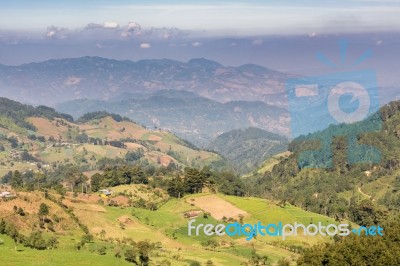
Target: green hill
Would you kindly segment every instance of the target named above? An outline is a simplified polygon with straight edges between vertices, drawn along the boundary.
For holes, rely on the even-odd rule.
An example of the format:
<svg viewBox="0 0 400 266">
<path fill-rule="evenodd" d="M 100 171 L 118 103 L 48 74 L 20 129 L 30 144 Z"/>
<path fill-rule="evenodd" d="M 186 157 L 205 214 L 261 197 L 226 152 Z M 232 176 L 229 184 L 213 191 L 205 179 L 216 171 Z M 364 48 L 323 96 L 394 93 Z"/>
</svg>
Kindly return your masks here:
<svg viewBox="0 0 400 266">
<path fill-rule="evenodd" d="M 67 193 L 63 196 L 51 192 L 46 195 L 38 192 L 19 192 L 18 196 L 1 205 L 0 220 L 6 222 L 5 231 L 0 222 L 0 256 L 4 265 L 86 265 L 90 264 L 103 265 L 129 265 L 125 259 L 127 250 L 137 247 L 136 260 L 140 262 L 139 255 L 144 244 L 149 243 L 145 254 L 149 259 L 150 265 L 187 265 L 196 260 L 205 265 L 209 259 L 215 265 L 241 265 L 254 259 L 253 251 L 256 250 L 257 256 L 268 256 L 268 263 L 275 263 L 283 257 L 290 261 L 298 256 L 296 252 L 320 242 L 328 243 L 332 241 L 329 237 L 290 237 L 284 241 L 277 237 L 262 237 L 247 241 L 242 237 L 228 237 L 188 236 L 187 227 L 189 219 L 185 215 L 189 213 L 197 213 L 196 219 L 198 223 L 209 223 L 213 224 L 224 222 L 218 216 L 215 203 L 226 205 L 227 219 L 231 222 L 237 220 L 238 216 L 233 214 L 234 209 L 244 213 L 243 222 L 250 223 L 259 220 L 263 222 L 288 222 L 300 221 L 306 223 L 310 222 L 335 223 L 333 219 L 299 209 L 289 205 L 282 207 L 273 202 L 261 199 L 244 197 L 226 196 L 219 194 L 194 194 L 178 199 L 169 199 L 156 211 L 124 204 L 124 198 L 131 199 L 140 196 L 146 202 L 161 193 L 146 185 L 128 185 L 113 188 L 114 194 L 107 199 L 102 199 L 95 193 L 73 195 L 72 193 Z M 40 246 L 29 247 L 27 243 L 33 239 L 33 232 L 38 242 L 44 240 L 45 246 L 53 236 L 57 239 L 56 245 L 41 250 Z M 47 205 L 49 211 L 43 223 L 38 211 L 43 203 Z M 19 235 L 16 244 L 10 234 L 11 227 L 15 228 Z M 18 206 L 25 214 L 15 213 L 13 206 Z"/>
<path fill-rule="evenodd" d="M 400 162 L 398 158 L 400 151 L 400 100 L 382 107 L 379 113 L 374 115 L 363 121 L 348 125 L 331 126 L 325 130 L 295 139 L 289 145 L 289 149 L 292 153 L 288 158 L 284 159 L 271 170 L 258 178 L 253 185 L 257 195 L 283 200 L 311 211 L 338 218 L 349 218 L 358 223 L 364 224 L 370 224 L 388 216 L 387 212 L 396 213 L 400 208 Z M 348 150 L 349 144 L 347 140 L 353 135 L 357 136 L 358 143 L 374 147 L 380 152 L 381 160 L 353 164 L 349 161 Z M 330 147 L 332 152 L 327 152 L 329 148 L 321 149 L 318 155 L 303 152 L 319 147 Z M 359 161 L 367 158 L 365 152 L 355 153 L 352 149 L 353 155 Z M 376 128 L 375 123 L 379 123 L 382 118 L 382 128 L 378 131 L 369 131 L 368 128 Z M 322 140 L 322 146 L 315 143 L 315 139 Z M 332 167 L 327 167 L 324 163 L 332 161 Z M 333 142 L 329 145 L 323 143 L 331 141 Z"/>
<path fill-rule="evenodd" d="M 236 171 L 242 174 L 248 172 L 257 167 L 264 161 L 274 155 L 287 150 L 288 141 L 285 137 L 257 128 L 250 127 L 246 129 L 237 129 L 226 132 L 218 136 L 214 141 L 209 144 L 208 148 L 217 152 L 224 156 L 233 166 Z"/>
<path fill-rule="evenodd" d="M 190 143 L 167 131 L 146 129 L 127 118 L 105 112 L 87 113 L 75 122 L 71 116 L 59 113 L 48 107 L 42 106 L 35 107 L 23 104 L 4 98 L 0 98 L 0 177 L 10 171 L 18 170 L 22 172 L 29 170 L 37 171 L 41 168 L 49 170 L 54 169 L 59 166 L 71 164 L 86 170 L 96 170 L 101 162 L 119 160 L 151 166 L 159 166 L 177 168 L 182 168 L 186 166 L 196 166 L 213 165 L 217 167 L 223 167 L 225 163 L 219 155 L 199 149 Z"/>
<path fill-rule="evenodd" d="M 22 104 L 18 102 L 2 97 L 0 97 L 0 127 L 8 129 L 15 129 L 18 127 L 28 130 L 32 130 L 35 131 L 35 126 L 25 120 L 29 117 L 35 116 L 40 117 L 44 117 L 48 119 L 60 118 L 69 121 L 73 121 L 72 116 L 56 112 L 54 109 L 46 106 L 41 106 L 35 107 L 28 105 Z"/>
</svg>

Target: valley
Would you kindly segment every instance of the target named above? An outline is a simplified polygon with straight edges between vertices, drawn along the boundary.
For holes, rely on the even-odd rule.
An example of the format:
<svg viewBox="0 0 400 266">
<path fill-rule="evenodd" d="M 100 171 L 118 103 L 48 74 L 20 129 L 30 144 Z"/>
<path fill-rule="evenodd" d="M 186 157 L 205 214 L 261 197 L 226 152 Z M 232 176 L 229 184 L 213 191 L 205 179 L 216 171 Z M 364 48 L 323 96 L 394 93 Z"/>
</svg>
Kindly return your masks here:
<svg viewBox="0 0 400 266">
<path fill-rule="evenodd" d="M 159 128 L 170 131 L 200 147 L 206 147 L 220 135 L 225 132 L 237 129 L 243 129 L 249 127 L 255 127 L 286 136 L 290 133 L 288 128 L 289 124 L 288 112 L 283 108 L 270 105 L 260 101 L 233 101 L 222 103 L 205 98 L 191 92 L 171 90 L 162 90 L 148 94 L 142 94 L 138 93 L 132 94 L 127 93 L 108 100 L 98 100 L 82 99 L 69 101 L 57 104 L 56 108 L 58 111 L 70 114 L 77 118 L 88 112 L 100 111 L 104 110 L 113 113 L 128 117 L 137 122 L 144 125 L 149 128 Z"/>
<path fill-rule="evenodd" d="M 398 101 L 381 108 L 384 131 L 368 133 L 368 139 L 362 140 L 381 148 L 383 160 L 378 164 L 345 165 L 343 146 L 336 144 L 332 154 L 334 169 L 312 169 L 302 166 L 298 156 L 305 149 L 309 149 L 307 137 L 298 138 L 290 142 L 280 136 L 257 129 L 239 130 L 221 135 L 219 147 L 235 150 L 256 152 L 262 138 L 272 151 L 264 162 L 260 154 L 253 157 L 261 160 L 252 165 L 247 173 L 241 176 L 234 173 L 230 164 L 234 159 L 201 149 L 165 130 L 147 129 L 125 117 L 107 112 L 87 113 L 77 119 L 44 106 L 32 107 L 2 97 L 1 134 L 1 192 L 5 193 L 0 203 L 0 254 L 24 254 L 24 256 L 10 256 L 6 263 L 17 265 L 33 260 L 30 265 L 51 265 L 63 260 L 63 265 L 87 265 L 101 258 L 102 263 L 121 265 L 140 263 L 144 265 L 262 265 L 299 265 L 310 259 L 307 252 L 325 243 L 327 248 L 339 249 L 342 242 L 359 240 L 352 237 L 306 236 L 301 234 L 284 239 L 274 236 L 258 236 L 249 241 L 243 236 L 188 236 L 188 222 L 193 219 L 200 223 L 273 223 L 332 224 L 347 223 L 356 228 L 360 225 L 382 224 L 391 235 L 398 211 L 398 164 L 395 158 L 398 146 L 397 123 L 399 116 Z M 351 134 L 352 130 L 372 121 L 366 120 L 353 125 L 329 127 L 330 134 L 336 130 Z M 237 165 L 243 165 L 243 161 L 237 161 Z M 324 131 L 313 134 L 328 134 Z M 344 179 L 353 180 L 345 184 Z"/>
</svg>

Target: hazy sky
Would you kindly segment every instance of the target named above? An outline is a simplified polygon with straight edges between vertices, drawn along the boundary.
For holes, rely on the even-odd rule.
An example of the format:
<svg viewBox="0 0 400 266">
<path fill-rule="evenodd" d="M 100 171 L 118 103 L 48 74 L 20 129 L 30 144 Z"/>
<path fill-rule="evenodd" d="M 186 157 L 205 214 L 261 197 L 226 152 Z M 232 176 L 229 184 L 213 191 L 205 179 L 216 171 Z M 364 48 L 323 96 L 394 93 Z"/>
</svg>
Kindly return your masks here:
<svg viewBox="0 0 400 266">
<path fill-rule="evenodd" d="M 211 32 L 224 32 L 239 34 L 272 34 L 318 32 L 345 32 L 398 29 L 400 25 L 399 13 L 400 9 L 400 1 L 396 0 L 325 0 L 321 1 L 299 0 L 221 1 L 158 1 L 98 0 L 94 1 L 72 0 L 64 1 L 44 0 L 40 1 L 24 0 L 0 1 L 0 29 L 17 29 L 21 30 L 32 29 L 40 30 L 51 25 L 70 28 L 80 28 L 90 23 L 97 23 L 114 22 L 120 25 L 133 21 L 140 23 L 144 27 L 175 27 L 188 30 L 205 30 Z"/>
<path fill-rule="evenodd" d="M 15 65 L 52 59 L 87 56 L 97 56 L 125 60 L 134 60 L 164 58 L 186 61 L 194 58 L 203 57 L 214 60 L 226 65 L 239 65 L 249 63 L 259 64 L 274 69 L 292 73 L 315 74 L 326 70 L 315 57 L 316 52 L 323 52 L 333 61 L 340 60 L 338 41 L 345 38 L 349 41 L 349 62 L 356 60 L 362 53 L 369 49 L 373 51 L 373 56 L 361 66 L 377 69 L 381 79 L 388 84 L 397 84 L 399 80 L 398 70 L 400 39 L 400 0 L 337 0 L 311 1 L 307 0 L 247 1 L 161 1 L 95 0 L 91 1 L 75 0 L 62 1 L 50 0 L 41 1 L 25 0 L 0 1 L 0 64 Z"/>
</svg>

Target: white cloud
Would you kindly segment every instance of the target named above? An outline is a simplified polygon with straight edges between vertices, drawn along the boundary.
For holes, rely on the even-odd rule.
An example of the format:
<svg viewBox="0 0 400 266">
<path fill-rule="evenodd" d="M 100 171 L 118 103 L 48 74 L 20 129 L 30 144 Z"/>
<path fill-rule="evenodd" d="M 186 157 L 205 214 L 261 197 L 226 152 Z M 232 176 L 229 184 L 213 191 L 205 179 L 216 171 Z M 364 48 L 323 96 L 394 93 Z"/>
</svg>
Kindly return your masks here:
<svg viewBox="0 0 400 266">
<path fill-rule="evenodd" d="M 147 49 L 151 47 L 152 46 L 148 43 L 142 43 L 141 45 L 140 43 L 140 48 Z"/>
<path fill-rule="evenodd" d="M 201 30 L 224 31 L 228 29 L 233 29 L 234 33 L 248 36 L 271 33 L 280 34 L 307 34 L 315 31 L 327 33 L 370 31 L 372 25 L 376 29 L 396 29 L 400 24 L 400 20 L 397 19 L 400 7 L 395 0 L 382 0 L 372 0 L 346 1 L 342 0 L 326 3 L 304 3 L 300 1 L 290 0 L 283 3 L 267 3 L 267 1 L 256 3 L 233 3 L 223 2 L 212 4 L 191 3 L 187 4 L 150 4 L 112 5 L 108 7 L 108 12 L 112 14 L 119 14 L 123 17 L 130 16 L 135 12 L 135 17 L 144 24 L 159 28 L 167 26 L 190 30 Z M 345 19 L 351 17 L 360 22 L 356 24 Z M 343 22 L 339 24 L 333 23 L 332 20 Z M 364 1 L 374 1 L 370 5 Z M 394 4 L 388 4 L 383 1 L 390 1 Z"/>
<path fill-rule="evenodd" d="M 68 31 L 68 29 L 67 28 L 52 26 L 51 26 L 47 28 L 46 37 L 50 39 L 64 39 L 67 37 L 66 35 Z"/>
<path fill-rule="evenodd" d="M 129 22 L 127 28 L 129 30 L 136 30 L 140 31 L 141 29 L 141 27 L 139 23 L 135 22 Z"/>
<path fill-rule="evenodd" d="M 192 46 L 196 47 L 199 47 L 203 45 L 202 43 L 197 41 L 198 42 L 194 42 L 193 41 Z"/>
<path fill-rule="evenodd" d="M 134 35 L 140 35 L 141 33 L 141 27 L 139 23 L 135 22 L 129 22 L 128 24 L 123 30 L 120 35 L 122 37 L 132 37 Z"/>
<path fill-rule="evenodd" d="M 103 27 L 103 28 L 108 29 L 115 29 L 119 28 L 119 24 L 116 22 L 104 22 Z"/>
<path fill-rule="evenodd" d="M 115 22 L 104 22 L 103 24 L 95 23 L 91 23 L 87 24 L 87 25 L 84 29 L 88 30 L 99 29 L 117 29 L 119 28 L 119 24 Z"/>
</svg>

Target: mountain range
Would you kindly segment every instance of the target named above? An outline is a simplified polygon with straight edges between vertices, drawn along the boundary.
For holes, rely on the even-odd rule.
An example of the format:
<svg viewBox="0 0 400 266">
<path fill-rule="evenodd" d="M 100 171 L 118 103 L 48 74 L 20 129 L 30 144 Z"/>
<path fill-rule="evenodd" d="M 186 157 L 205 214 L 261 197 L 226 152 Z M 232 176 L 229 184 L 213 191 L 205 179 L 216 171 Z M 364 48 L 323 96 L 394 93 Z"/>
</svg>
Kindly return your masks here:
<svg viewBox="0 0 400 266">
<path fill-rule="evenodd" d="M 219 102 L 238 101 L 250 101 L 259 100 L 276 105 L 283 105 L 285 100 L 284 93 L 284 82 L 288 75 L 253 64 L 247 64 L 236 67 L 223 66 L 217 62 L 201 58 L 183 62 L 166 59 L 143 60 L 135 62 L 126 60 L 122 61 L 108 59 L 97 57 L 84 57 L 78 58 L 51 60 L 43 62 L 26 64 L 18 66 L 8 66 L 0 65 L 0 92 L 2 96 L 34 104 L 52 105 L 57 103 L 80 98 L 99 99 L 108 99 L 125 92 L 134 93 L 147 93 L 165 89 L 170 89 L 192 91 L 199 95 Z"/>
<path fill-rule="evenodd" d="M 106 111 L 126 116 L 139 123 L 151 128 L 156 127 L 171 131 L 180 136 L 199 146 L 206 146 L 219 135 L 230 130 L 234 129 L 250 127 L 256 127 L 284 135 L 288 135 L 288 114 L 285 109 L 269 105 L 263 102 L 259 101 L 248 102 L 244 101 L 235 101 L 224 103 L 217 102 L 204 97 L 199 96 L 191 92 L 171 90 L 163 90 L 148 94 L 125 94 L 113 98 L 107 101 L 103 100 L 97 100 L 83 99 L 70 101 L 56 105 L 56 109 L 62 112 L 78 117 L 88 112 L 99 111 L 105 110 Z"/>
</svg>

